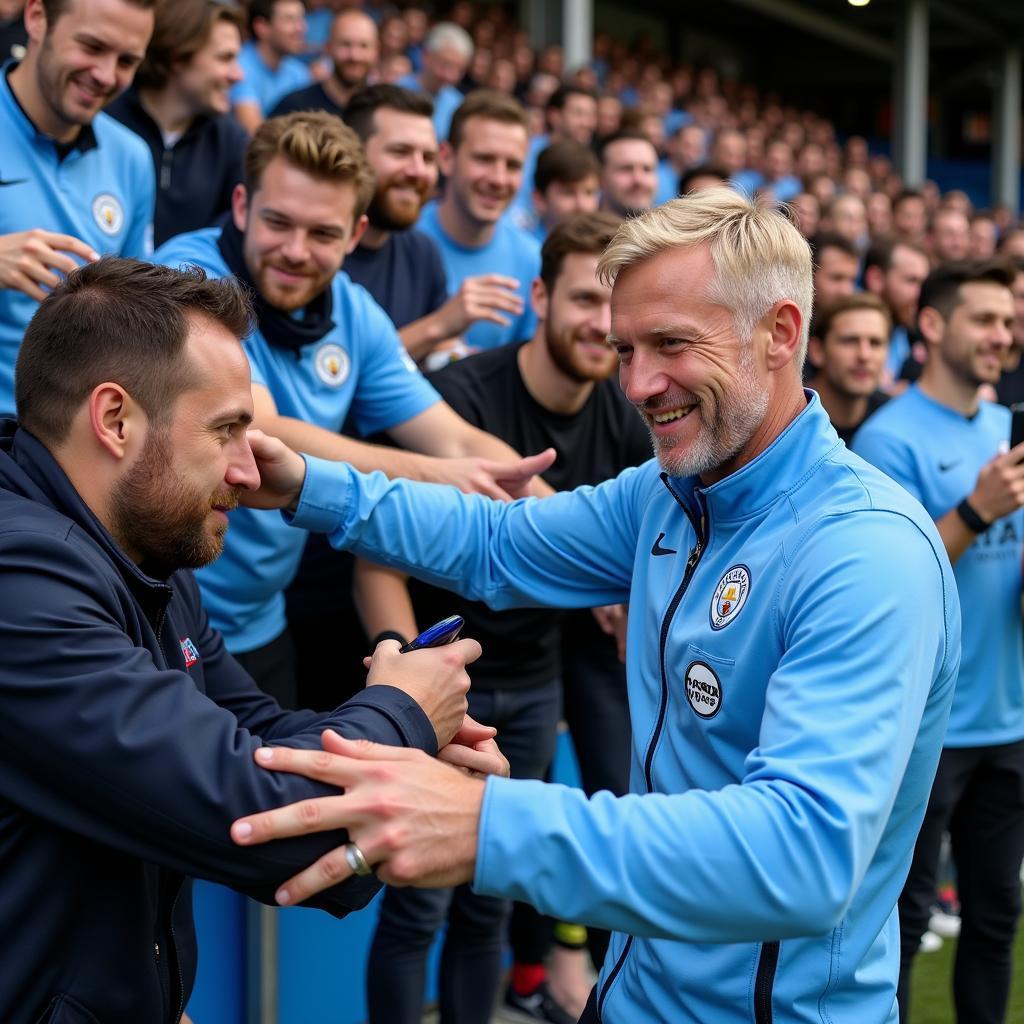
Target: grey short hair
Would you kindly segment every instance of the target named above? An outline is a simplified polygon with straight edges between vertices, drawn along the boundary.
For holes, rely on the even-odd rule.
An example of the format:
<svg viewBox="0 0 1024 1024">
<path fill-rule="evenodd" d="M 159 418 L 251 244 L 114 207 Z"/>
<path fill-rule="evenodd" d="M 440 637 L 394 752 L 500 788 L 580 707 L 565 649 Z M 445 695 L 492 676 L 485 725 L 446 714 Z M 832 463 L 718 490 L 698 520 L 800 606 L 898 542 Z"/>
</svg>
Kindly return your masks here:
<svg viewBox="0 0 1024 1024">
<path fill-rule="evenodd" d="M 474 51 L 474 45 L 471 37 L 463 28 L 452 22 L 440 22 L 431 29 L 424 41 L 423 46 L 425 51 L 435 53 L 444 48 L 452 48 L 458 50 L 467 61 L 472 58 Z"/>
<path fill-rule="evenodd" d="M 800 310 L 802 322 L 797 364 L 802 369 L 806 350 L 813 299 L 812 257 L 806 240 L 783 213 L 768 205 L 759 205 L 729 187 L 708 189 L 669 201 L 623 223 L 597 263 L 599 278 L 611 285 L 621 271 L 672 248 L 709 244 L 714 273 L 707 299 L 731 310 L 737 335 L 747 341 L 760 318 L 780 299 L 792 299 Z"/>
</svg>

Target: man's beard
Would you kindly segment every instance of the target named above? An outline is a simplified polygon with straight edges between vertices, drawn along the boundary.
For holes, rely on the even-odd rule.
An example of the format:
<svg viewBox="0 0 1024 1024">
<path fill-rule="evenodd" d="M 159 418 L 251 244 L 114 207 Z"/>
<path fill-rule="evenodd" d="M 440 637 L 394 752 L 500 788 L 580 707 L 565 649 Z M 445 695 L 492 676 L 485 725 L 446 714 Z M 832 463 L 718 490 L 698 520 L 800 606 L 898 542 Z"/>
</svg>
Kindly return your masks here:
<svg viewBox="0 0 1024 1024">
<path fill-rule="evenodd" d="M 547 320 L 544 329 L 545 343 L 552 361 L 559 370 L 574 382 L 581 383 L 603 380 L 611 376 L 617 365 L 617 360 L 609 347 L 609 359 L 601 365 L 577 355 L 575 347 L 577 341 L 590 340 L 577 337 L 568 329 L 559 330 Z"/>
<path fill-rule="evenodd" d="M 168 575 L 175 570 L 199 568 L 215 560 L 222 550 L 226 524 L 221 524 L 211 532 L 206 524 L 214 504 L 229 509 L 238 507 L 238 489 L 228 488 L 203 495 L 174 471 L 169 436 L 165 432 L 151 433 L 139 457 L 115 488 L 111 500 L 111 534 L 125 551 L 150 566 L 152 575 Z"/>
<path fill-rule="evenodd" d="M 709 398 L 702 401 L 693 393 L 677 392 L 637 406 L 651 435 L 654 454 L 664 470 L 672 476 L 682 477 L 706 474 L 720 467 L 736 456 L 749 441 L 765 418 L 770 397 L 757 378 L 752 348 L 747 344 L 741 348 L 736 379 L 720 399 Z M 650 429 L 646 414 L 693 404 L 695 408 L 688 415 L 700 417 L 700 430 L 682 451 L 674 451 L 672 438 L 659 439 Z"/>
<path fill-rule="evenodd" d="M 368 220 L 374 228 L 387 231 L 403 231 L 409 229 L 416 223 L 423 205 L 427 197 L 425 191 L 400 179 L 390 179 L 377 189 L 367 211 Z M 395 204 L 388 201 L 388 194 L 393 186 L 404 185 L 417 191 L 421 199 L 413 211 L 412 206 Z"/>
</svg>

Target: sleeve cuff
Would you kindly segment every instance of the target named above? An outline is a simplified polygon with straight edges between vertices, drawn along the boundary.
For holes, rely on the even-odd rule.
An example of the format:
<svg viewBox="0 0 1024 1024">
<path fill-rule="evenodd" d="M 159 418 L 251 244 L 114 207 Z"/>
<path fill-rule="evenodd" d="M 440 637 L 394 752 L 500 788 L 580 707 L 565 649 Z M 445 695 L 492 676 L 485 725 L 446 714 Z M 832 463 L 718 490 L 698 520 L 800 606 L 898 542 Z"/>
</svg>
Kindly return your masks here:
<svg viewBox="0 0 1024 1024">
<path fill-rule="evenodd" d="M 404 746 L 421 749 L 431 756 L 436 756 L 438 751 L 436 733 L 430 720 L 418 703 L 404 691 L 386 684 L 378 684 L 364 688 L 345 703 L 349 706 L 357 704 L 372 707 L 388 719 L 400 735 Z"/>
<path fill-rule="evenodd" d="M 345 463 L 321 459 L 313 456 L 302 454 L 306 464 L 306 476 L 295 513 L 282 512 L 283 517 L 290 525 L 312 532 L 329 534 L 341 528 L 351 497 L 351 468 Z"/>
</svg>

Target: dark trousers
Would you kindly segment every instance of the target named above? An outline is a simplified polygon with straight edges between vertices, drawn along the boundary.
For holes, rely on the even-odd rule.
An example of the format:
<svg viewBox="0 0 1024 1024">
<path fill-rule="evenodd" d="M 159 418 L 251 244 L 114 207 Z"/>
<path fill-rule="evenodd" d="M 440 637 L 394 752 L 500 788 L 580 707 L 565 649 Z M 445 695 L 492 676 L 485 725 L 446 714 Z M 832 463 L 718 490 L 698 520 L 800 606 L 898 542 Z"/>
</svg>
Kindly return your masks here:
<svg viewBox="0 0 1024 1024">
<path fill-rule="evenodd" d="M 962 1024 L 1001 1024 L 1005 1017 L 1012 967 L 1012 950 L 1021 902 L 1020 866 L 1024 855 L 1024 741 L 1010 744 L 975 748 L 944 748 L 907 879 L 899 904 L 901 935 L 901 961 L 898 994 L 901 1024 L 909 1024 L 909 973 L 936 898 L 936 878 L 943 832 L 950 832 L 952 854 L 957 874 L 962 923 L 954 967 L 953 990 L 957 1019 Z"/>
<path fill-rule="evenodd" d="M 341 611 L 320 617 L 289 615 L 289 628 L 294 640 L 298 707 L 321 711 L 333 710 L 365 687 L 366 671 L 362 664 L 363 657 L 372 654 L 370 644 L 354 607 L 350 612 Z"/>
<path fill-rule="evenodd" d="M 497 992 L 508 900 L 474 894 L 467 884 L 451 889 L 420 890 L 390 887 L 386 889 L 368 963 L 367 991 L 370 1024 L 418 1024 L 423 1014 L 426 958 L 434 936 L 447 917 L 448 926 L 441 959 L 440 1006 L 442 1024 L 488 1024 Z M 512 778 L 543 778 L 553 754 L 561 701 L 560 682 L 554 682 L 523 690 L 469 691 L 469 713 L 475 720 L 498 728 L 497 742 L 509 761 Z"/>
<path fill-rule="evenodd" d="M 295 669 L 295 651 L 290 631 L 286 628 L 284 632 L 268 643 L 251 651 L 233 655 L 235 658 L 252 677 L 261 690 L 275 699 L 282 708 L 293 710 L 303 706 L 298 703 Z"/>
<path fill-rule="evenodd" d="M 580 771 L 582 786 L 587 796 L 604 789 L 623 796 L 628 790 L 631 734 L 626 684 L 625 667 L 618 659 L 614 643 L 593 627 L 565 631 L 562 653 L 563 685 L 563 715 L 571 734 Z M 530 905 L 517 902 L 514 906 L 510 930 L 510 941 L 516 963 L 534 964 L 543 962 L 551 948 L 553 922 L 540 914 Z M 587 928 L 587 945 L 595 967 L 601 968 L 611 936 L 605 929 Z M 589 617 L 590 611 L 576 614 Z"/>
</svg>

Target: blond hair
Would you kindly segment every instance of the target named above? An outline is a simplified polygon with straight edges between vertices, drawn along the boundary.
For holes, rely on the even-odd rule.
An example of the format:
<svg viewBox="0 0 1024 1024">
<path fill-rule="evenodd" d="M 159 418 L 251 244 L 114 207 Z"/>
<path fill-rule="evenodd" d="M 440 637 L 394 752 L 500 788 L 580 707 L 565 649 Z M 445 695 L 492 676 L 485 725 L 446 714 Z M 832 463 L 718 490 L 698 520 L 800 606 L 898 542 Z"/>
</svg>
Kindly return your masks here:
<svg viewBox="0 0 1024 1024">
<path fill-rule="evenodd" d="M 336 116 L 325 112 L 300 111 L 263 121 L 253 137 L 245 153 L 245 181 L 249 193 L 259 189 L 263 174 L 271 161 L 278 156 L 315 179 L 344 183 L 352 183 L 356 191 L 356 207 L 354 214 L 356 220 L 365 212 L 374 194 L 375 179 L 358 136 Z"/>
<path fill-rule="evenodd" d="M 731 310 L 736 331 L 741 340 L 749 339 L 757 322 L 779 299 L 792 299 L 801 312 L 801 333 L 797 364 L 802 369 L 807 343 L 813 297 L 812 263 L 808 243 L 783 213 L 767 205 L 758 205 L 731 188 L 711 188 L 670 201 L 623 222 L 597 264 L 599 277 L 610 285 L 623 270 L 673 248 L 709 244 L 714 274 L 706 298 Z"/>
</svg>

